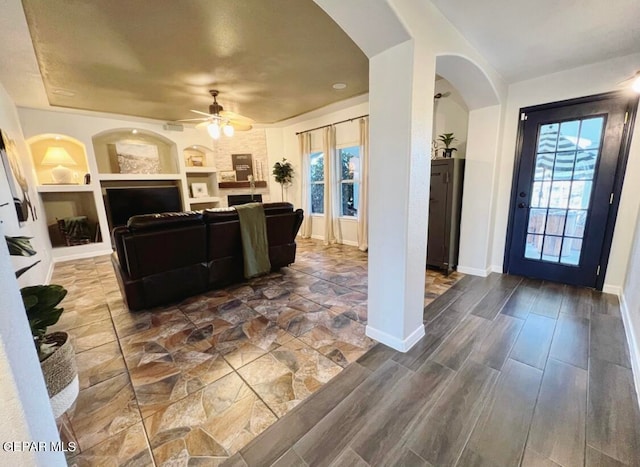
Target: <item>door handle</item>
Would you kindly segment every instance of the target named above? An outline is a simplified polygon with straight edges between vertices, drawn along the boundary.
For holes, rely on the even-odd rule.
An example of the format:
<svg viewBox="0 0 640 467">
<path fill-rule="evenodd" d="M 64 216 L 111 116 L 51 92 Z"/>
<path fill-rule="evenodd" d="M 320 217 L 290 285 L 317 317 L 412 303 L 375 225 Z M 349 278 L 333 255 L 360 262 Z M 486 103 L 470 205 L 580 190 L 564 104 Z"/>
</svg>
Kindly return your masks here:
<svg viewBox="0 0 640 467">
<path fill-rule="evenodd" d="M 522 202 L 520 203 L 519 203 L 517 207 L 523 209 L 521 208 L 526 208 L 527 206 L 527 204 L 523 202 Z"/>
</svg>

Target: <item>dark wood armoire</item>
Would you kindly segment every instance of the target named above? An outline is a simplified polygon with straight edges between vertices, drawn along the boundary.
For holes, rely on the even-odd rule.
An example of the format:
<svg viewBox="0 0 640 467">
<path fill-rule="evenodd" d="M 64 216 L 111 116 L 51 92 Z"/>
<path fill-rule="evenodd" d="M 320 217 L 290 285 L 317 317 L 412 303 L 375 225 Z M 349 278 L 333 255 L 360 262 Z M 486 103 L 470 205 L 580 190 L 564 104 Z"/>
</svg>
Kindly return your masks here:
<svg viewBox="0 0 640 467">
<path fill-rule="evenodd" d="M 427 265 L 445 270 L 449 273 L 456 268 L 458 260 L 460 221 L 463 189 L 464 169 L 465 159 L 447 158 L 431 160 L 431 177 L 428 228 Z"/>
</svg>

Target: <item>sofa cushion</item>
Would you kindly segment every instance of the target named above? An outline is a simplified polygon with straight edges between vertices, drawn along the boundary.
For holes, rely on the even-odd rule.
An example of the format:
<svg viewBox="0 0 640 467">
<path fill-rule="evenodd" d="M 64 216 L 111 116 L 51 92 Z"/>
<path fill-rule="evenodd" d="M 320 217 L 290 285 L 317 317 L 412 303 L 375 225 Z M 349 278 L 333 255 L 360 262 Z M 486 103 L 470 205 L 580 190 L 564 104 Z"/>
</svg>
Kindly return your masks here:
<svg viewBox="0 0 640 467">
<path fill-rule="evenodd" d="M 197 224 L 203 224 L 202 213 L 193 211 L 186 212 L 171 212 L 155 214 L 149 214 L 132 216 L 127 223 L 127 227 L 132 231 L 139 231 L 154 230 L 164 228 L 182 227 Z"/>
</svg>

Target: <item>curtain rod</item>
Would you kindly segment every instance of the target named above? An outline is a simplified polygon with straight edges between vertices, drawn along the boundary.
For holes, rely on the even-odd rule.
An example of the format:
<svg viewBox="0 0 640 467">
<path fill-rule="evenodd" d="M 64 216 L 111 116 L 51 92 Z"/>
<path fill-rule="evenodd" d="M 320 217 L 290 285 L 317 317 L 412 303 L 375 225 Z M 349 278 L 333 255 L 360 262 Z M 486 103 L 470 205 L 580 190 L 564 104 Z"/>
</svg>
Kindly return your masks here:
<svg viewBox="0 0 640 467">
<path fill-rule="evenodd" d="M 368 115 L 370 114 L 367 114 L 363 115 L 343 120 L 329 124 L 306 130 L 300 132 L 296 132 L 296 136 L 297 135 L 309 132 L 339 124 L 353 121 L 362 118 L 370 116 Z"/>
</svg>

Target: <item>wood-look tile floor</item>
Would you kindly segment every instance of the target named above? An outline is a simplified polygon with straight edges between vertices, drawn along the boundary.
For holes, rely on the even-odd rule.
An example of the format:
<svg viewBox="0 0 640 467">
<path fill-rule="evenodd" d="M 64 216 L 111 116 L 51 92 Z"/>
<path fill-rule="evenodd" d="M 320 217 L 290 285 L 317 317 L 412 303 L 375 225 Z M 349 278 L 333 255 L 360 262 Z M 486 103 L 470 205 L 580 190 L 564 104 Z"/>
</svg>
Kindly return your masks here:
<svg viewBox="0 0 640 467">
<path fill-rule="evenodd" d="M 489 278 L 465 277 L 425 308 L 426 336 L 405 355 L 379 344 L 261 434 L 225 463 L 229 466 L 525 466 L 640 466 L 640 417 L 620 310 L 616 297 L 584 289 L 493 273 Z"/>
<path fill-rule="evenodd" d="M 75 406 L 58 421 L 63 440 L 77 442 L 81 451 L 67 461 L 76 466 L 219 465 L 310 396 L 318 392 L 346 368 L 345 372 L 376 343 L 364 335 L 367 318 L 367 255 L 352 247 L 337 245 L 327 247 L 316 241 L 300 240 L 295 264 L 274 274 L 190 298 L 180 303 L 143 312 L 130 313 L 123 303 L 108 255 L 57 264 L 52 281 L 68 288 L 62 319 L 51 330 L 69 331 L 76 350 L 81 390 Z M 425 306 L 463 277 L 456 272 L 448 277 L 430 270 L 425 279 Z"/>
</svg>

